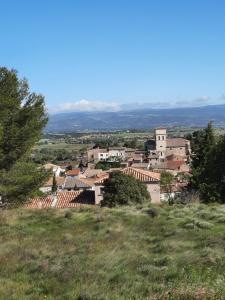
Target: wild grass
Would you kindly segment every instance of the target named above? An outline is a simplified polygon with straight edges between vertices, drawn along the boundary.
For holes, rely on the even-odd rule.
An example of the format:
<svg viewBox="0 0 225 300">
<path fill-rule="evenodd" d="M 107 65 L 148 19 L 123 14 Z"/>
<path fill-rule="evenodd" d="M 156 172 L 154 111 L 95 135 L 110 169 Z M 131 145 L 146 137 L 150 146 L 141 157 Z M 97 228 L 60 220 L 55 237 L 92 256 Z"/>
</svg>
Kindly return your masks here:
<svg viewBox="0 0 225 300">
<path fill-rule="evenodd" d="M 225 263 L 225 206 L 195 204 L 187 206 L 163 206 L 159 207 L 149 206 L 128 207 L 111 209 L 94 207 L 74 210 L 12 210 L 0 212 L 0 299 L 33 299 L 63 299 L 68 300 L 113 299 L 191 299 L 225 299 L 225 275 L 224 271 Z"/>
</svg>

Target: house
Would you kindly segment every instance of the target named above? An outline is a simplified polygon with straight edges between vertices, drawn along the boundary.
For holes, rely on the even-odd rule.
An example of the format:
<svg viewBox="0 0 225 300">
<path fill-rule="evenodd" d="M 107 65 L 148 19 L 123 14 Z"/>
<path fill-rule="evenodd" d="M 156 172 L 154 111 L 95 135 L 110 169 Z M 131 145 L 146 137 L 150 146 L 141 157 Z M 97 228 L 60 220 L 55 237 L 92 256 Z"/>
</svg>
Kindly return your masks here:
<svg viewBox="0 0 225 300">
<path fill-rule="evenodd" d="M 102 173 L 95 176 L 91 178 L 82 179 L 83 182 L 92 187 L 92 191 L 93 189 L 95 193 L 95 204 L 99 204 L 103 199 L 104 181 L 109 178 L 109 173 L 103 172 Z"/>
<path fill-rule="evenodd" d="M 179 173 L 188 173 L 190 172 L 190 168 L 189 165 L 187 165 L 185 161 L 169 161 L 171 160 L 163 162 L 155 167 L 154 170 L 161 171 L 165 171 L 169 172 L 173 175 L 175 176 Z"/>
<path fill-rule="evenodd" d="M 150 167 L 152 168 L 156 167 L 159 163 L 160 162 L 159 155 L 156 151 L 152 151 L 148 156 L 148 159 Z"/>
<path fill-rule="evenodd" d="M 96 148 L 88 150 L 87 153 L 88 162 L 94 162 L 96 163 L 100 161 L 112 160 L 113 161 L 124 160 L 126 156 L 126 148 L 122 147 L 109 147 L 108 149 L 104 149 Z"/>
<path fill-rule="evenodd" d="M 124 160 L 126 156 L 126 148 L 124 147 L 110 147 L 108 148 L 109 158 L 116 160 Z"/>
<path fill-rule="evenodd" d="M 71 177 L 70 176 L 66 177 L 66 178 L 62 188 L 64 190 L 70 191 L 73 190 L 78 190 L 82 191 L 87 190 L 92 190 L 92 186 L 91 186 L 86 183 L 81 179 L 79 179 L 76 177 Z"/>
</svg>

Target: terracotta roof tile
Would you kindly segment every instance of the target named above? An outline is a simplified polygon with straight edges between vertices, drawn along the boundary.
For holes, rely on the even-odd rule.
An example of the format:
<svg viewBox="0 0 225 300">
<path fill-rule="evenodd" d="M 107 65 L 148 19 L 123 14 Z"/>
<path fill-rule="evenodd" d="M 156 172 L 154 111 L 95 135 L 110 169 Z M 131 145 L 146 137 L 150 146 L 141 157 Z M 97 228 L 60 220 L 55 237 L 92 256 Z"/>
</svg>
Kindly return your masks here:
<svg viewBox="0 0 225 300">
<path fill-rule="evenodd" d="M 68 170 L 66 173 L 67 176 L 76 176 L 80 174 L 80 169 L 77 168 L 77 169 Z"/>
<path fill-rule="evenodd" d="M 148 171 L 148 170 L 137 169 L 135 168 L 129 167 L 122 170 L 122 173 L 132 176 L 138 180 L 142 182 L 156 181 L 160 181 L 160 173 Z"/>
<path fill-rule="evenodd" d="M 95 204 L 95 192 L 93 191 L 71 191 L 67 192 L 58 192 L 57 195 L 58 200 L 55 206 L 55 208 L 69 208 L 78 207 L 82 204 Z"/>
<path fill-rule="evenodd" d="M 68 192 L 57 192 L 56 197 L 52 196 L 40 197 L 34 198 L 29 200 L 24 206 L 29 209 L 37 209 L 54 207 L 55 208 L 72 208 L 79 207 L 83 205 L 91 205 L 95 204 L 95 192 L 93 191 L 70 191 Z"/>
<path fill-rule="evenodd" d="M 182 165 L 187 164 L 183 161 L 168 161 L 161 163 L 158 167 L 157 165 L 157 169 L 162 169 L 175 170 L 179 170 L 179 169 Z"/>
<path fill-rule="evenodd" d="M 53 198 L 51 196 L 48 196 L 44 197 L 39 197 L 31 199 L 26 203 L 25 202 L 25 207 L 29 209 L 37 208 L 41 209 L 42 208 L 50 208 L 53 202 Z"/>
</svg>

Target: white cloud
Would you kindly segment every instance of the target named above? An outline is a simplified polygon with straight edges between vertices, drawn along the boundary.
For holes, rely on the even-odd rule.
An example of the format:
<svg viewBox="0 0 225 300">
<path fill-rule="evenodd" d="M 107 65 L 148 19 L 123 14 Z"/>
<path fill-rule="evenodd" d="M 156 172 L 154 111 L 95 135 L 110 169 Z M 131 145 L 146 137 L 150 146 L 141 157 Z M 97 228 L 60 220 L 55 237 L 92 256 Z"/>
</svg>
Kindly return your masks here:
<svg viewBox="0 0 225 300">
<path fill-rule="evenodd" d="M 110 102 L 112 103 L 100 101 L 90 101 L 83 99 L 82 100 L 75 102 L 63 103 L 53 107 L 48 107 L 49 112 L 52 113 L 66 112 L 85 111 L 116 111 L 120 110 L 120 106 L 118 103 Z"/>
</svg>

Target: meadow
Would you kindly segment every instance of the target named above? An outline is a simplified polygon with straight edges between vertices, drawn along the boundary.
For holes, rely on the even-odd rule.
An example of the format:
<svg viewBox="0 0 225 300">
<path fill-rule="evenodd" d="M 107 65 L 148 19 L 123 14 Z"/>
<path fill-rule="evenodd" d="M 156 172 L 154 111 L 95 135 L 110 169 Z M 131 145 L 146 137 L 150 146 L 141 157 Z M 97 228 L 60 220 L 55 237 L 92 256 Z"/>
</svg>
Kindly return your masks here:
<svg viewBox="0 0 225 300">
<path fill-rule="evenodd" d="M 225 299 L 225 205 L 214 205 L 192 204 L 184 206 L 180 205 L 172 206 L 165 205 L 158 207 L 152 205 L 109 209 L 96 207 L 88 207 L 71 210 L 29 210 L 21 209 L 0 211 L 0 299 L 16 300 L 63 299 L 83 300 L 124 299 L 179 299 L 186 300 Z"/>
</svg>

